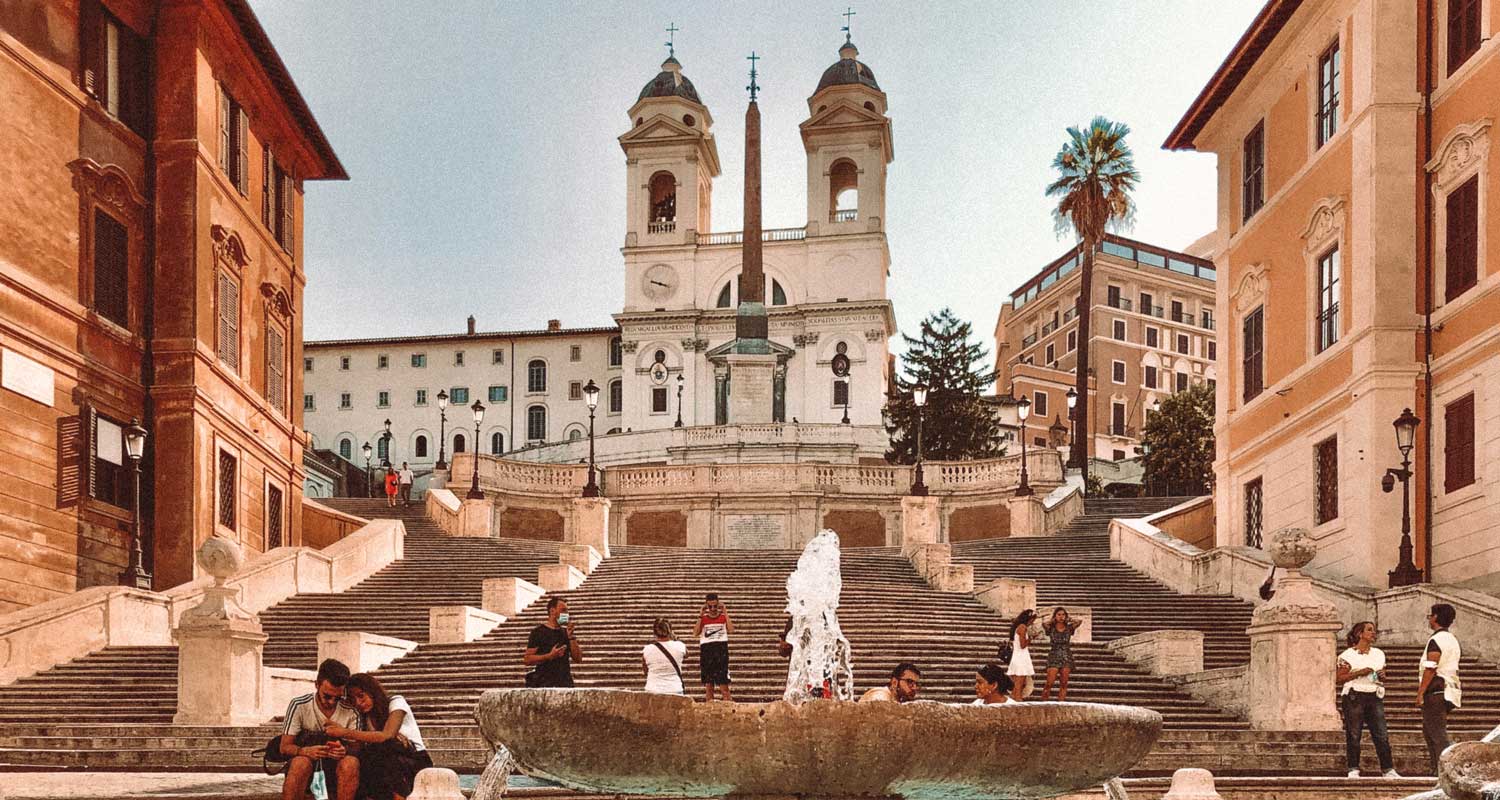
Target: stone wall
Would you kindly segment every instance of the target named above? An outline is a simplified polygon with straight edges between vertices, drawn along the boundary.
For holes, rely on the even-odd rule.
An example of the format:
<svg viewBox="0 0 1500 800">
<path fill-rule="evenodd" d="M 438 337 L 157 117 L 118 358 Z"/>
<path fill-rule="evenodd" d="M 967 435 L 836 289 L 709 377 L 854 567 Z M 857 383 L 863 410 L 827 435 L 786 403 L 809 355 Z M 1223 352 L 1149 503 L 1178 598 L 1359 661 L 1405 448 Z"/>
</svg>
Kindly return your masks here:
<svg viewBox="0 0 1500 800">
<path fill-rule="evenodd" d="M 496 531 L 502 537 L 556 541 L 565 541 L 565 519 L 562 513 L 552 509 L 510 505 L 500 510 Z"/>
<path fill-rule="evenodd" d="M 344 513 L 304 498 L 301 512 L 303 528 L 303 545 L 317 549 L 322 549 L 344 538 L 365 524 L 366 520 Z"/>
<path fill-rule="evenodd" d="M 834 530 L 839 536 L 841 547 L 878 547 L 886 545 L 886 521 L 884 516 L 877 510 L 835 509 L 824 512 L 820 527 Z"/>
<path fill-rule="evenodd" d="M 630 514 L 625 521 L 627 542 L 631 544 L 674 547 L 686 547 L 688 521 L 686 513 L 678 511 L 638 511 Z"/>
<path fill-rule="evenodd" d="M 1010 509 L 1005 501 L 954 509 L 948 516 L 948 542 L 959 542 L 1008 537 L 1010 533 Z"/>
</svg>

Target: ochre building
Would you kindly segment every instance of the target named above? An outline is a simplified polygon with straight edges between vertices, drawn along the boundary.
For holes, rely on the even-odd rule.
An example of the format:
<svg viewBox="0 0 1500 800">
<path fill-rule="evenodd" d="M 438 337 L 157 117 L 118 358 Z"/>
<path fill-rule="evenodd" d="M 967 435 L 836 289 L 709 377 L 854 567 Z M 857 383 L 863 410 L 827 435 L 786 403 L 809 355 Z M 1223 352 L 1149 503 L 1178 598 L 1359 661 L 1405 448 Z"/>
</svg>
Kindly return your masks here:
<svg viewBox="0 0 1500 800">
<path fill-rule="evenodd" d="M 246 1 L 154 2 L 147 0 L 17 1 L 0 4 L 0 290 L 0 406 L 5 432 L 0 447 L 0 613 L 36 604 L 83 587 L 116 583 L 127 564 L 135 515 L 142 514 L 145 564 L 160 589 L 194 578 L 196 545 L 214 533 L 233 538 L 252 552 L 299 541 L 303 475 L 299 396 L 304 273 L 301 255 L 303 181 L 345 178 L 344 171 Z M 135 508 L 131 463 L 121 439 L 133 419 L 147 430 L 141 508 Z"/>
<path fill-rule="evenodd" d="M 1398 563 L 1402 501 L 1399 481 L 1388 494 L 1380 488 L 1387 469 L 1402 466 L 1392 423 L 1408 407 L 1421 419 L 1413 450 L 1412 509 L 1415 561 L 1431 580 L 1495 589 L 1500 566 L 1496 502 L 1500 468 L 1500 246 L 1492 197 L 1500 177 L 1488 164 L 1496 145 L 1492 129 L 1500 87 L 1496 0 L 1379 1 L 1268 2 L 1172 132 L 1165 147 L 1218 155 L 1218 315 L 1229 332 L 1219 366 L 1216 479 L 1218 545 L 1260 544 L 1263 533 L 1291 525 L 1309 529 L 1321 549 L 1314 565 L 1380 587 Z"/>
</svg>

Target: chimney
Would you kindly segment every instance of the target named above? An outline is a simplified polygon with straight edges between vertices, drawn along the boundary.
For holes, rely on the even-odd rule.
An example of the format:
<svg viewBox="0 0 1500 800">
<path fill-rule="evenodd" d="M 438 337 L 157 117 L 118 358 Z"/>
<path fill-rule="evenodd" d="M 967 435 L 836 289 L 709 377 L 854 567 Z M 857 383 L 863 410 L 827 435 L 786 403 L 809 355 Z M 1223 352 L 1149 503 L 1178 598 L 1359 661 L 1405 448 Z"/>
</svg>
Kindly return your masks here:
<svg viewBox="0 0 1500 800">
<path fill-rule="evenodd" d="M 473 336 L 476 332 L 476 318 L 471 314 L 467 319 L 467 334 Z"/>
<path fill-rule="evenodd" d="M 547 323 L 547 329 L 549 332 L 560 331 L 562 327 L 561 325 L 561 321 L 557 319 L 549 319 Z"/>
</svg>

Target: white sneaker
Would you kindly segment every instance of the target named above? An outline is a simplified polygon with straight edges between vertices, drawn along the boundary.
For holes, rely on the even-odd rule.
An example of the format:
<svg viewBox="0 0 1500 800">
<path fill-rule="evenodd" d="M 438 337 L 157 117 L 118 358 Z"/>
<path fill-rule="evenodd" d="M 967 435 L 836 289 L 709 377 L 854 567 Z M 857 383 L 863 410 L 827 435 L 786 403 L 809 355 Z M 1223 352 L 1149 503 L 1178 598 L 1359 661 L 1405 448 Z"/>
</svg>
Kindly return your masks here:
<svg viewBox="0 0 1500 800">
<path fill-rule="evenodd" d="M 1357 778 L 1361 777 L 1359 769 L 1352 769 L 1348 771 L 1347 776 L 1349 778 Z"/>
<path fill-rule="evenodd" d="M 1382 777 L 1387 778 L 1401 778 L 1402 776 L 1393 768 L 1388 770 L 1383 773 Z"/>
</svg>

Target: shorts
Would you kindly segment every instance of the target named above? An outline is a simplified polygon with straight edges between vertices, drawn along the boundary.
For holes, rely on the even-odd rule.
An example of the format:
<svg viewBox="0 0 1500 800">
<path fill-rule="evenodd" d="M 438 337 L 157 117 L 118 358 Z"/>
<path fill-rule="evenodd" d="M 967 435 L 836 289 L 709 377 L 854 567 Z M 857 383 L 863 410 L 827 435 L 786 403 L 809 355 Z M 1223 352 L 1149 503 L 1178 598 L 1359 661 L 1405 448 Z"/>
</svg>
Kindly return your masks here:
<svg viewBox="0 0 1500 800">
<path fill-rule="evenodd" d="M 700 675 L 702 684 L 726 685 L 731 683 L 729 672 L 729 642 L 708 642 L 700 644 Z"/>
</svg>

